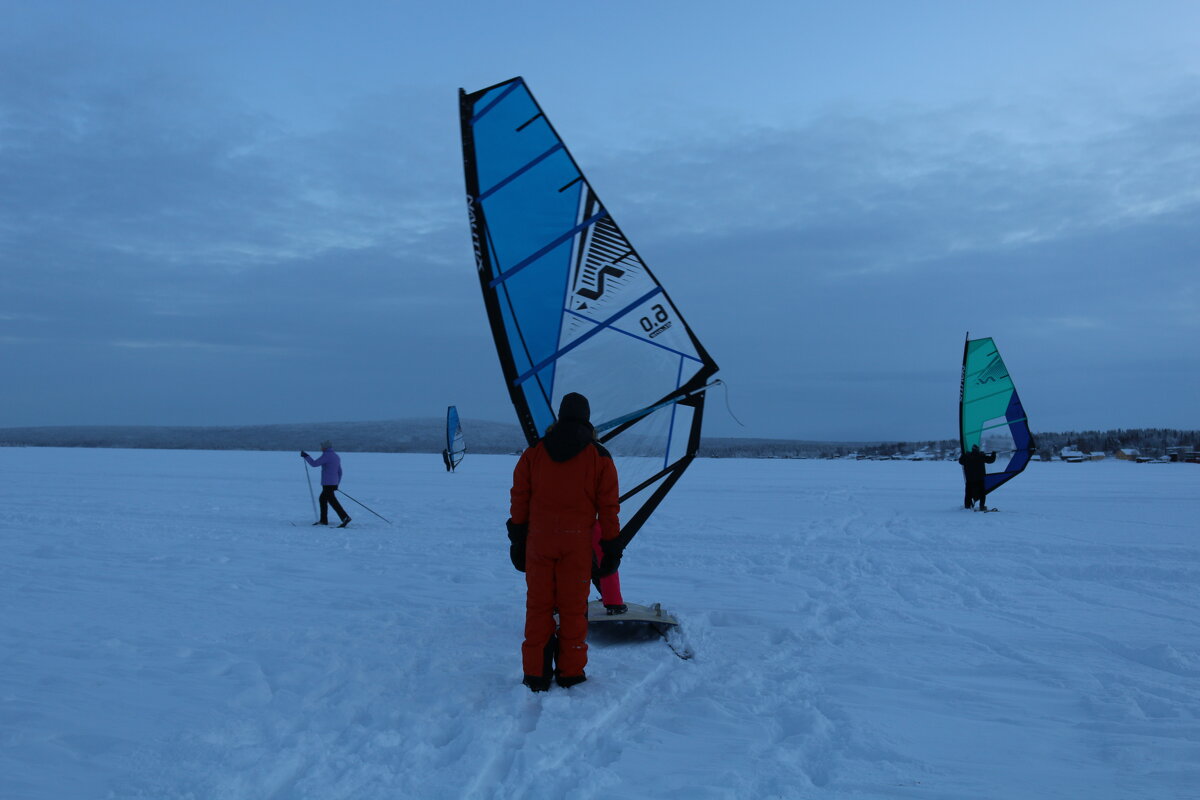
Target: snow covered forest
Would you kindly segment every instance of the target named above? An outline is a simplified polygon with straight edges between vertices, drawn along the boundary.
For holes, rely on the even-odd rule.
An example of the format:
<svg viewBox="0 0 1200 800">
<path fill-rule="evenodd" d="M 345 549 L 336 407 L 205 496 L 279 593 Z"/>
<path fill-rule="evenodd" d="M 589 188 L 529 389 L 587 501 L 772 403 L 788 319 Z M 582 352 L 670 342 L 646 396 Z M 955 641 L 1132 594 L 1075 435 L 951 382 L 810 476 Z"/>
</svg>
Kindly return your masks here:
<svg viewBox="0 0 1200 800">
<path fill-rule="evenodd" d="M 1143 456 L 1158 457 L 1166 454 L 1169 448 L 1180 448 L 1188 452 L 1200 449 L 1200 431 L 1156 428 L 1141 428 L 1100 431 L 1034 432 L 1039 454 L 1046 457 L 1058 453 L 1068 444 L 1083 452 L 1102 452 L 1111 456 L 1121 449 L 1137 449 Z M 805 443 L 795 449 L 800 455 L 789 455 L 789 445 L 768 440 L 757 446 L 737 447 L 736 440 L 728 440 L 710 449 L 706 440 L 702 453 L 706 455 L 727 455 L 735 457 L 804 457 L 837 458 L 855 453 L 868 457 L 885 457 L 923 452 L 939 460 L 953 460 L 959 456 L 959 439 L 875 442 L 871 443 Z"/>
<path fill-rule="evenodd" d="M 0 446 L 30 446 L 156 449 L 285 451 L 317 448 L 319 441 L 331 439 L 340 452 L 394 452 L 439 453 L 446 445 L 445 416 L 427 418 L 361 422 L 337 422 L 232 426 L 78 426 L 11 428 L 0 429 Z M 524 438 L 516 424 L 471 420 L 463 422 L 469 452 L 496 454 L 518 452 L 525 447 Z"/>
<path fill-rule="evenodd" d="M 340 452 L 387 452 L 438 453 L 445 445 L 444 417 L 365 422 L 342 422 L 211 427 L 88 426 L 0 428 L 0 446 L 100 447 L 209 450 L 251 450 L 282 451 L 314 448 L 321 439 L 332 439 Z M 958 458 L 958 439 L 873 442 L 833 442 L 755 438 L 704 438 L 698 456 L 717 458 L 839 458 L 854 453 L 864 456 L 890 456 L 924 451 L 937 459 Z M 1163 455 L 1168 447 L 1200 448 L 1200 431 L 1152 428 L 1057 433 L 1035 432 L 1040 453 L 1056 453 L 1068 443 L 1083 451 L 1113 453 L 1120 448 L 1134 448 L 1151 457 Z M 469 452 L 484 454 L 518 453 L 526 444 L 516 424 L 469 419 L 462 422 Z"/>
</svg>

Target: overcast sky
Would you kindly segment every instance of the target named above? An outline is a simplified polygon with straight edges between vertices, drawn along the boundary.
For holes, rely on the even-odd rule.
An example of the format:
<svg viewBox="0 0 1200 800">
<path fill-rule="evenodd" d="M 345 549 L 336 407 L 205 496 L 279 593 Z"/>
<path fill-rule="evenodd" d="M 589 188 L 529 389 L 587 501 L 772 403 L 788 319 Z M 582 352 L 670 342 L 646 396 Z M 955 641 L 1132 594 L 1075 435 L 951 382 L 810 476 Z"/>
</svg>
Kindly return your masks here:
<svg viewBox="0 0 1200 800">
<path fill-rule="evenodd" d="M 456 96 L 522 74 L 605 203 L 720 366 L 736 424 L 721 393 L 710 399 L 706 433 L 815 439 L 955 439 L 963 334 L 996 338 L 1036 430 L 1200 426 L 1200 2 L 653 2 L 170 2 L 0 2 L 0 426 L 92 424 L 219 425 L 435 417 L 453 402 L 464 417 L 515 422 L 484 315 L 465 212 Z"/>
</svg>

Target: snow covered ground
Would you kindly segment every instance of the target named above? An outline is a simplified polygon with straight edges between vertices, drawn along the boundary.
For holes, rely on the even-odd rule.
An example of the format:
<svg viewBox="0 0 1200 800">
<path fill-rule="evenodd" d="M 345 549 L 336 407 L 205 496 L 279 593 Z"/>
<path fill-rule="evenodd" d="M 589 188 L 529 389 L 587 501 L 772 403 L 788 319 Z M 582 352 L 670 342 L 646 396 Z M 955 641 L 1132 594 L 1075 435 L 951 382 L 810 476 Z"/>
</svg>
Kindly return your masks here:
<svg viewBox="0 0 1200 800">
<path fill-rule="evenodd" d="M 445 474 L 438 455 L 347 454 L 345 490 L 396 523 L 392 528 L 350 502 L 350 529 L 312 529 L 310 498 L 296 453 L 0 448 L 5 515 L 0 532 L 0 797 L 7 798 L 651 798 L 1200 798 L 1200 469 L 1193 465 L 1039 464 L 992 496 L 1000 514 L 963 511 L 959 467 L 951 463 L 698 460 L 628 552 L 621 576 L 628 601 L 662 603 L 681 618 L 697 657 L 683 662 L 656 637 L 593 636 L 587 684 L 533 696 L 518 684 L 524 584 L 508 563 L 503 527 L 513 457 L 468 455 L 458 475 Z"/>
</svg>

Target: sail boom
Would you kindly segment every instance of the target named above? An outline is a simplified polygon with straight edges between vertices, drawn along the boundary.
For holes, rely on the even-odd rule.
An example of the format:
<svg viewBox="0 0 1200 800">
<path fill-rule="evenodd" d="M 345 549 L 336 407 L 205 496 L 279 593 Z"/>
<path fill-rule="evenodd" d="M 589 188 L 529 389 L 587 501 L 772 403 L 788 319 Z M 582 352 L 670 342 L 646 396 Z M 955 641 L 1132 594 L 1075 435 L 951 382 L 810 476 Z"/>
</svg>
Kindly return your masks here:
<svg viewBox="0 0 1200 800">
<path fill-rule="evenodd" d="M 596 433 L 599 434 L 618 427 L 628 422 L 634 421 L 669 405 L 680 402 L 684 398 L 694 396 L 721 382 L 717 381 L 691 391 L 676 393 L 660 402 L 655 404 L 594 426 Z"/>
</svg>

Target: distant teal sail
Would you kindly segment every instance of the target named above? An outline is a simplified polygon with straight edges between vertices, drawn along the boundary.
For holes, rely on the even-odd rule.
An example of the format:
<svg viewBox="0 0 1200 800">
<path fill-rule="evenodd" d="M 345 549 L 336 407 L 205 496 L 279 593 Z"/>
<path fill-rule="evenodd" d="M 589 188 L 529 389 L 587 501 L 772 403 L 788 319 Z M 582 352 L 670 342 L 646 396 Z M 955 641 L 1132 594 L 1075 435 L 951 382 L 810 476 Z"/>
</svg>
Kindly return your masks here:
<svg viewBox="0 0 1200 800">
<path fill-rule="evenodd" d="M 462 430 L 456 406 L 449 406 L 447 411 L 446 434 L 447 445 L 446 450 L 451 469 L 455 468 L 463 460 L 466 451 L 465 440 Z"/>
<path fill-rule="evenodd" d="M 704 390 L 718 369 L 662 286 L 635 251 L 593 189 L 524 82 L 518 77 L 476 92 L 460 91 L 460 111 L 469 217 L 481 287 L 507 387 L 527 440 L 533 444 L 553 422 L 562 395 L 578 391 L 589 398 L 598 436 L 618 461 L 622 492 L 623 539 L 630 540 L 693 459 L 699 446 Z"/>
<path fill-rule="evenodd" d="M 995 464 L 989 464 L 984 487 L 990 492 L 1023 471 L 1031 459 L 1036 448 L 1025 411 L 1008 370 L 992 338 L 970 340 L 969 335 L 965 343 L 960 391 L 960 442 L 963 454 L 977 444 L 985 452 L 997 451 Z"/>
</svg>

